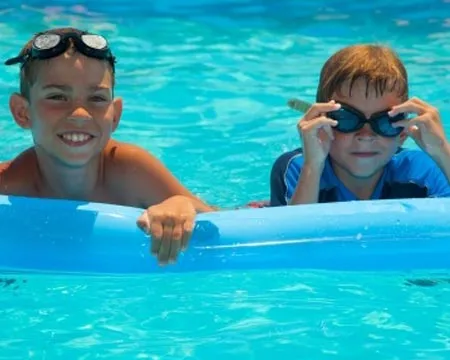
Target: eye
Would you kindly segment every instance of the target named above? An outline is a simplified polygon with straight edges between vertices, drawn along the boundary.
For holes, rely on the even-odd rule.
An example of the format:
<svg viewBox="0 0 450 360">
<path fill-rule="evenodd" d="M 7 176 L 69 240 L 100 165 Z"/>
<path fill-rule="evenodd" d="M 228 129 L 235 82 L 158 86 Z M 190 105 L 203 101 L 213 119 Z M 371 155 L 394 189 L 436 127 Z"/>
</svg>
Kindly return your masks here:
<svg viewBox="0 0 450 360">
<path fill-rule="evenodd" d="M 103 102 L 108 101 L 107 97 L 102 95 L 95 95 L 91 97 L 90 96 L 90 101 L 97 102 Z"/>
<path fill-rule="evenodd" d="M 67 99 L 67 97 L 65 95 L 61 94 L 51 94 L 46 96 L 46 99 L 57 101 L 66 101 Z"/>
</svg>

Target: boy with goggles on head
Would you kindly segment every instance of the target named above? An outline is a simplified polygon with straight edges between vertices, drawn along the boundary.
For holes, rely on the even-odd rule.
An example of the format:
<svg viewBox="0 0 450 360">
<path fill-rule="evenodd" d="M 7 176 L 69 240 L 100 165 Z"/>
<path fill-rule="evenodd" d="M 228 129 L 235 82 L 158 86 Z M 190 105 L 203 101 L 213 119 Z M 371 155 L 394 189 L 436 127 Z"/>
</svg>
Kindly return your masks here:
<svg viewBox="0 0 450 360">
<path fill-rule="evenodd" d="M 151 252 L 156 256 L 161 264 L 175 261 L 180 251 L 187 246 L 194 224 L 196 213 L 213 210 L 182 186 L 161 162 L 144 150 L 136 146 L 112 140 L 111 136 L 118 126 L 122 111 L 122 99 L 114 97 L 115 59 L 104 37 L 71 28 L 61 28 L 47 31 L 36 35 L 28 42 L 17 57 L 7 60 L 6 65 L 20 64 L 20 92 L 10 96 L 10 110 L 19 127 L 31 130 L 34 142 L 33 146 L 14 159 L 0 165 L 0 193 L 8 195 L 79 200 L 139 207 L 146 209 L 138 220 L 139 227 L 152 236 Z"/>
<path fill-rule="evenodd" d="M 445 137 L 439 114 L 435 108 L 417 98 L 408 99 L 408 82 L 406 69 L 395 53 L 390 48 L 374 45 L 356 45 L 342 49 L 329 58 L 322 69 L 315 104 L 308 108 L 304 108 L 305 114 L 298 124 L 298 130 L 303 140 L 303 147 L 283 154 L 274 163 L 271 174 L 271 206 L 358 200 L 439 197 L 450 197 L 450 146 Z M 407 136 L 411 136 L 423 151 L 400 148 Z M 290 105 L 295 107 L 295 100 Z"/>
</svg>

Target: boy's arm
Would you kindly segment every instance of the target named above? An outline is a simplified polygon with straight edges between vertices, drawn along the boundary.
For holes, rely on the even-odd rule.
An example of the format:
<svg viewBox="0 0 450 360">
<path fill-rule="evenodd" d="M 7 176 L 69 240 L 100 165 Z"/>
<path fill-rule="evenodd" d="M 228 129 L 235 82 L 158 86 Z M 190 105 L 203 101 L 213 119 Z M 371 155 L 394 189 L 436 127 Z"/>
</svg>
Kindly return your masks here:
<svg viewBox="0 0 450 360">
<path fill-rule="evenodd" d="M 161 161 L 143 149 L 129 144 L 119 144 L 115 153 L 113 162 L 119 165 L 116 169 L 125 180 L 124 188 L 126 188 L 127 194 L 136 203 L 145 208 L 158 204 L 174 196 L 183 196 L 190 199 L 197 213 L 214 211 L 216 208 L 209 206 L 190 192 L 187 188 L 183 186 Z"/>
<path fill-rule="evenodd" d="M 314 167 L 307 164 L 305 164 L 301 170 L 297 185 L 293 194 L 288 204 L 291 205 L 308 204 L 317 203 L 319 198 L 320 182 L 321 176 L 323 169 Z"/>
<path fill-rule="evenodd" d="M 317 203 L 319 196 L 321 175 L 323 168 L 316 169 L 308 165 L 303 163 L 303 150 L 300 148 L 283 154 L 276 160 L 272 168 L 271 175 L 271 206 L 278 206 Z"/>
<path fill-rule="evenodd" d="M 431 187 L 429 184 L 429 197 L 450 197 L 450 146 L 447 142 L 442 150 L 442 152 L 440 156 L 431 157 L 435 162 L 438 166 L 432 173 L 431 171 L 432 176 L 431 181 Z"/>
<path fill-rule="evenodd" d="M 187 190 L 160 161 L 143 149 L 136 146 L 114 142 L 109 147 L 110 162 L 114 171 L 107 176 L 117 176 L 116 181 L 124 181 L 120 185 L 127 197 L 127 202 L 145 209 L 137 220 L 137 225 L 147 234 L 151 236 L 150 252 L 156 257 L 161 265 L 176 262 L 180 252 L 187 248 L 195 226 L 195 215 L 202 212 L 215 211 L 212 207 L 207 205 Z"/>
<path fill-rule="evenodd" d="M 450 144 L 446 141 L 439 156 L 435 156 L 433 157 L 436 162 L 446 177 L 448 182 L 450 183 Z"/>
</svg>

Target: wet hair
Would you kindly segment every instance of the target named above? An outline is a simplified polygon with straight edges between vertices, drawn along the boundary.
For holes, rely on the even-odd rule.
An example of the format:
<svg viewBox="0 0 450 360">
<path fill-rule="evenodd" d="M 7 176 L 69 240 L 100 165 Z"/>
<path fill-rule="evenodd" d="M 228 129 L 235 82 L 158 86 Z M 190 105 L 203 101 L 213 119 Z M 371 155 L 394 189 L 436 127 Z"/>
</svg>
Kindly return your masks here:
<svg viewBox="0 0 450 360">
<path fill-rule="evenodd" d="M 39 63 L 49 60 L 42 60 L 29 58 L 22 64 L 20 72 L 20 94 L 29 100 L 30 94 L 30 89 L 36 81 L 39 67 Z M 44 34 L 56 34 L 62 36 L 68 33 L 73 33 L 80 36 L 88 32 L 76 28 L 68 27 L 56 28 L 35 34 L 23 47 L 18 56 L 22 56 L 28 53 L 31 49 L 33 42 L 37 36 Z M 99 60 L 107 63 L 111 73 L 113 90 L 115 83 L 115 69 L 113 64 L 106 60 Z M 72 41 L 70 39 L 70 45 L 66 52 L 73 53 L 78 52 Z"/>
<path fill-rule="evenodd" d="M 402 62 L 396 53 L 390 48 L 385 46 L 369 44 L 370 45 L 360 44 L 343 48 L 331 56 L 326 62 L 321 70 L 319 84 L 317 91 L 316 98 L 316 102 L 326 102 L 330 101 L 334 93 L 342 94 L 344 84 L 348 92 L 347 96 L 351 96 L 353 86 L 357 80 L 363 80 L 366 85 L 366 98 L 371 91 L 375 91 L 376 96 L 383 96 L 383 94 L 395 92 L 398 96 L 404 100 L 408 99 L 408 81 L 407 72 Z"/>
</svg>

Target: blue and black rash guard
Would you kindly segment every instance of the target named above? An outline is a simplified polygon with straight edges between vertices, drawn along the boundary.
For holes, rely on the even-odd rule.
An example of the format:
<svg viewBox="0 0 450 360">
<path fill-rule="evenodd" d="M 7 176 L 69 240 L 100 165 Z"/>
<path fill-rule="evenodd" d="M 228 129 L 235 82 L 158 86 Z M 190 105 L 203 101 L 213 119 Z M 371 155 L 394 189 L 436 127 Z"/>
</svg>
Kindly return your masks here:
<svg viewBox="0 0 450 360">
<path fill-rule="evenodd" d="M 412 198 L 441 197 L 450 197 L 450 185 L 445 175 L 431 157 L 423 151 L 402 149 L 393 156 L 386 166 L 382 175 L 370 199 L 389 199 Z M 270 206 L 280 206 L 287 205 L 295 190 L 304 161 L 302 149 L 298 148 L 283 154 L 276 160 L 272 168 L 270 181 L 271 193 Z M 348 190 L 336 176 L 328 158 L 320 180 L 319 203 L 349 201 L 358 200 L 354 194 Z"/>
</svg>

